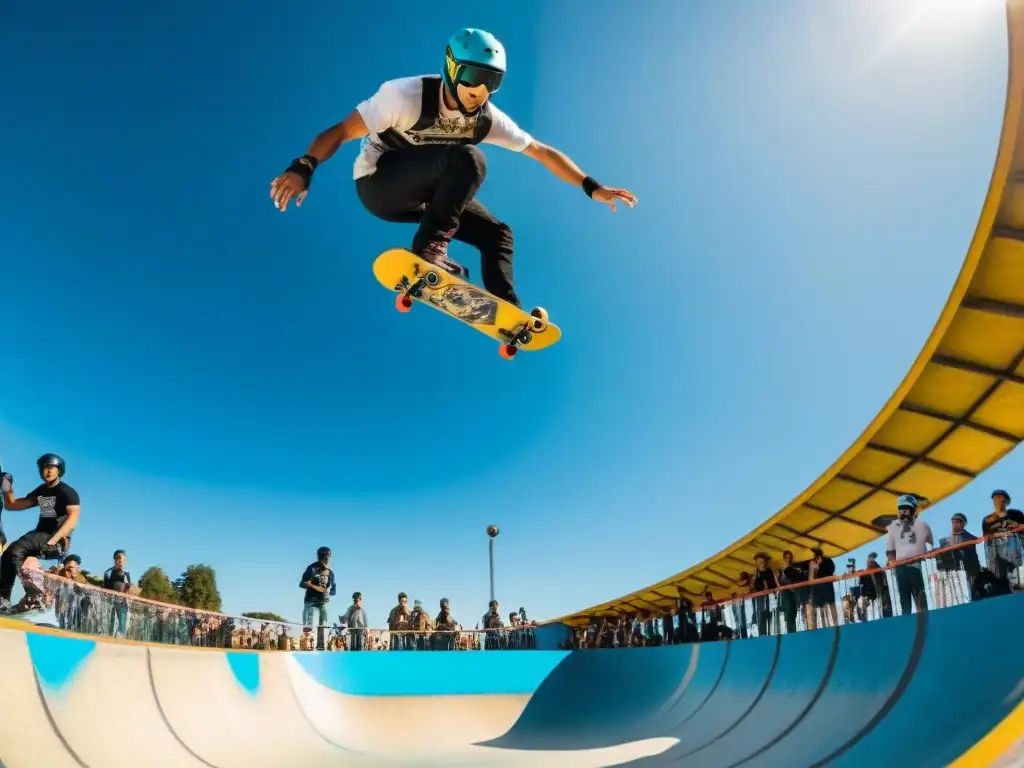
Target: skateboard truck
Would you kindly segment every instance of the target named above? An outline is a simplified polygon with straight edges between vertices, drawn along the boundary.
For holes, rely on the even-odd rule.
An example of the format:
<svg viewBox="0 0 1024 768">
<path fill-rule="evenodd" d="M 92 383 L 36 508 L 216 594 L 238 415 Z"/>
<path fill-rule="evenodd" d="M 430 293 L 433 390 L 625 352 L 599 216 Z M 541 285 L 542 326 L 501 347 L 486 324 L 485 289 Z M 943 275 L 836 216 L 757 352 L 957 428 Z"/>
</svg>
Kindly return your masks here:
<svg viewBox="0 0 1024 768">
<path fill-rule="evenodd" d="M 411 310 L 413 303 L 413 298 L 420 298 L 425 287 L 435 287 L 440 283 L 441 277 L 437 272 L 430 270 L 412 282 L 407 276 L 403 276 L 400 283 L 394 289 L 399 292 L 396 298 L 396 310 L 405 313 Z"/>
<path fill-rule="evenodd" d="M 512 359 L 517 352 L 519 347 L 524 347 L 530 344 L 533 338 L 533 333 L 540 333 L 548 328 L 548 314 L 546 310 L 536 306 L 530 313 L 532 319 L 527 323 L 517 326 L 511 331 L 503 329 L 499 331 L 508 341 L 502 343 L 499 348 L 499 355 L 504 359 Z"/>
</svg>

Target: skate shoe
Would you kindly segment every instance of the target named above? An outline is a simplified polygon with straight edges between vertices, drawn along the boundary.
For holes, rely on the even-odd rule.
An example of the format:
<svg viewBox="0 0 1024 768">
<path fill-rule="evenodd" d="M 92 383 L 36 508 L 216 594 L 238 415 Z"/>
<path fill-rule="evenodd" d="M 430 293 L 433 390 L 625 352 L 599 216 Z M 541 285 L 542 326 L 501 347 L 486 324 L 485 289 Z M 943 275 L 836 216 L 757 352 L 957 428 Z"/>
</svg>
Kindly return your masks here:
<svg viewBox="0 0 1024 768">
<path fill-rule="evenodd" d="M 431 242 L 417 254 L 421 258 L 430 263 L 446 271 L 455 276 L 468 280 L 470 276 L 469 270 L 465 267 L 449 257 L 447 253 L 448 242 Z"/>
</svg>

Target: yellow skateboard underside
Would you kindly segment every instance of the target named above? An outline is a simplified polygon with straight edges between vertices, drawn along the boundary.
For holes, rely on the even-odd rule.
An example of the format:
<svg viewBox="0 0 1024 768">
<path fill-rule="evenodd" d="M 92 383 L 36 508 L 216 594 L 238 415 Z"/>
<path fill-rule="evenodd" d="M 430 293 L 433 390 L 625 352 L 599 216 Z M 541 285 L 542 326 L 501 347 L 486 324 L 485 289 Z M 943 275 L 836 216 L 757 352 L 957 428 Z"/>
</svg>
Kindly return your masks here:
<svg viewBox="0 0 1024 768">
<path fill-rule="evenodd" d="M 438 277 L 434 285 L 423 285 L 421 294 L 412 298 L 459 320 L 486 335 L 501 342 L 510 342 L 516 331 L 530 325 L 535 319 L 530 314 L 466 281 L 434 266 L 405 249 L 391 249 L 378 256 L 373 265 L 374 275 L 385 288 L 402 294 L 430 273 Z M 531 331 L 532 337 L 528 343 L 517 345 L 519 349 L 533 351 L 548 347 L 558 342 L 561 336 L 560 328 L 549 321 L 544 331 Z"/>
</svg>

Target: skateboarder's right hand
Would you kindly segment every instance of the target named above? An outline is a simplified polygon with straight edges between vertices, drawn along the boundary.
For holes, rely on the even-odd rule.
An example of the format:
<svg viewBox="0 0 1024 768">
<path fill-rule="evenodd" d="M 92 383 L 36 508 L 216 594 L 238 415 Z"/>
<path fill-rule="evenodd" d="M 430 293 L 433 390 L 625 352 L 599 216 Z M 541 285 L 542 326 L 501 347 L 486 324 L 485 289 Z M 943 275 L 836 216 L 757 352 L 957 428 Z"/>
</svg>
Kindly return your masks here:
<svg viewBox="0 0 1024 768">
<path fill-rule="evenodd" d="M 306 181 L 296 173 L 286 171 L 271 181 L 270 196 L 274 203 L 275 207 L 284 213 L 290 200 L 294 198 L 297 208 L 301 206 L 308 193 Z"/>
</svg>

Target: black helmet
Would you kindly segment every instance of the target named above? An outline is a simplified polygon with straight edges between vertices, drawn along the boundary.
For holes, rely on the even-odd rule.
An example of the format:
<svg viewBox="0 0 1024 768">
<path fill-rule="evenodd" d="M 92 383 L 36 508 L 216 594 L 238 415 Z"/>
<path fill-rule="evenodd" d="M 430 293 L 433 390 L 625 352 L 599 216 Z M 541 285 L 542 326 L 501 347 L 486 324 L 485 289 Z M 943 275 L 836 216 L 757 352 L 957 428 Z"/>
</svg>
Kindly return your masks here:
<svg viewBox="0 0 1024 768">
<path fill-rule="evenodd" d="M 65 462 L 59 455 L 52 453 L 47 453 L 37 459 L 37 466 L 40 472 L 46 467 L 51 466 L 57 467 L 58 473 L 58 477 L 62 478 L 66 470 Z"/>
</svg>

